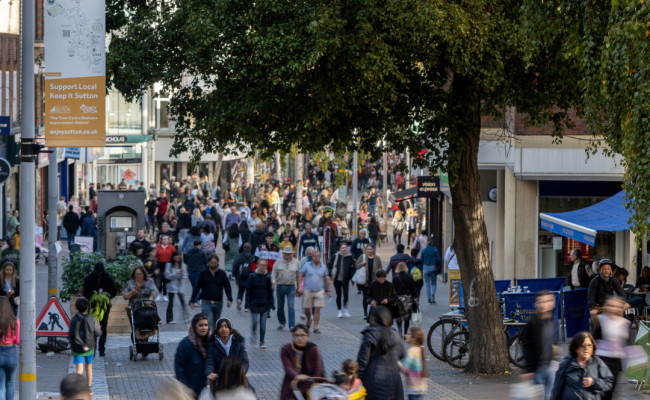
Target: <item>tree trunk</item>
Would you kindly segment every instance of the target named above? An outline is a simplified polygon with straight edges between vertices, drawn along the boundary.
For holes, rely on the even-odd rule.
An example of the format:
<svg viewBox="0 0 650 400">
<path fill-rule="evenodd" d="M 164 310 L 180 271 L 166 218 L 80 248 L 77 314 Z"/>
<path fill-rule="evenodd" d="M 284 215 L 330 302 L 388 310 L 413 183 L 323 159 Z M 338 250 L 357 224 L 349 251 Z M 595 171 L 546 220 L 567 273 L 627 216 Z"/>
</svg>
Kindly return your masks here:
<svg viewBox="0 0 650 400">
<path fill-rule="evenodd" d="M 480 98 L 474 90 L 471 80 L 455 78 L 454 83 L 456 93 L 462 104 L 458 109 L 462 110 L 458 115 L 459 130 L 455 143 L 450 144 L 450 153 L 457 164 L 457 180 L 451 187 L 453 202 L 453 218 L 455 226 L 454 245 L 460 270 L 464 292 L 465 309 L 468 320 L 470 336 L 470 360 L 467 370 L 474 373 L 491 374 L 502 373 L 510 369 L 502 320 L 502 315 L 498 302 L 489 256 L 489 245 L 480 193 L 479 183 L 480 179 L 477 160 L 480 140 Z"/>
</svg>

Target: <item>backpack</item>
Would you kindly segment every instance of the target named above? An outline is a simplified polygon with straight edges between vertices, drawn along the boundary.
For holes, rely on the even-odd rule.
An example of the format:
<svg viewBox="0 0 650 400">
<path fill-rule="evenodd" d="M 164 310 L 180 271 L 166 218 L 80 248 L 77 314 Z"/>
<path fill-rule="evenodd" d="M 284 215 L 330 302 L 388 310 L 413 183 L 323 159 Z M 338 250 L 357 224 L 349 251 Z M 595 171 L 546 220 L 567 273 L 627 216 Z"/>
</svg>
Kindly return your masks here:
<svg viewBox="0 0 650 400">
<path fill-rule="evenodd" d="M 252 271 L 252 265 L 256 257 L 252 256 L 249 259 L 241 263 L 239 272 L 239 276 L 240 280 L 245 281 L 247 281 Z"/>
<path fill-rule="evenodd" d="M 415 282 L 423 279 L 422 272 L 418 267 L 415 266 L 411 269 L 410 273 Z"/>
<path fill-rule="evenodd" d="M 92 319 L 86 318 L 84 314 L 78 314 L 73 318 L 70 339 L 72 351 L 76 353 L 84 353 L 94 349 L 96 341 L 94 327 L 92 324 L 94 317 L 90 315 Z"/>
</svg>

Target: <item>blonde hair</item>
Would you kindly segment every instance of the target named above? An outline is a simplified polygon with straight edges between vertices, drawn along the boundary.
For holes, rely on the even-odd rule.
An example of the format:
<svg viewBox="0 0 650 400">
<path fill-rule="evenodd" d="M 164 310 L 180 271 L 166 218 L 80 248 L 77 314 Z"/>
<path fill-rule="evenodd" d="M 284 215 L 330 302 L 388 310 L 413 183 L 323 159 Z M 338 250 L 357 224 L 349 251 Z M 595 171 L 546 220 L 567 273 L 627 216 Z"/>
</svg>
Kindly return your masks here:
<svg viewBox="0 0 650 400">
<path fill-rule="evenodd" d="M 404 272 L 408 272 L 408 268 L 406 264 L 403 262 L 399 262 L 396 268 L 396 272 L 399 273 Z"/>
<path fill-rule="evenodd" d="M 171 378 L 162 383 L 160 386 L 160 389 L 157 394 L 157 398 L 160 400 L 190 400 L 194 398 L 192 395 L 191 390 L 179 381 L 175 379 Z"/>
<path fill-rule="evenodd" d="M 193 212 L 194 216 L 197 221 L 201 218 L 201 212 L 199 208 L 195 208 Z"/>
<path fill-rule="evenodd" d="M 419 327 L 410 327 L 409 330 L 409 334 L 413 342 L 413 345 L 421 348 L 422 375 L 422 377 L 428 377 L 429 375 L 425 357 L 425 352 L 423 346 L 425 339 L 425 334 L 423 329 Z"/>
</svg>

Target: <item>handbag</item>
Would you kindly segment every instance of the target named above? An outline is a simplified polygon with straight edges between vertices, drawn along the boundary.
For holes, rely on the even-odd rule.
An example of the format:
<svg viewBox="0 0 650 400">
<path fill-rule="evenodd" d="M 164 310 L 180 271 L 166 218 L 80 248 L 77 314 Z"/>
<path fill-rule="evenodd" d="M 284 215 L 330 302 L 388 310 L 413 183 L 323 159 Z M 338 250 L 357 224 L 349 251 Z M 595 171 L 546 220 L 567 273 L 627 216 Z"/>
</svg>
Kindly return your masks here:
<svg viewBox="0 0 650 400">
<path fill-rule="evenodd" d="M 397 310 L 400 317 L 403 317 L 407 315 L 412 311 L 413 307 L 413 297 L 407 294 L 405 295 L 401 295 L 397 296 Z"/>
<path fill-rule="evenodd" d="M 367 275 L 365 266 L 356 270 L 356 271 L 352 278 L 352 281 L 358 285 L 366 285 L 367 279 Z"/>
<path fill-rule="evenodd" d="M 410 322 L 412 327 L 421 327 L 422 323 L 422 313 L 420 312 L 412 312 L 411 315 Z"/>
</svg>

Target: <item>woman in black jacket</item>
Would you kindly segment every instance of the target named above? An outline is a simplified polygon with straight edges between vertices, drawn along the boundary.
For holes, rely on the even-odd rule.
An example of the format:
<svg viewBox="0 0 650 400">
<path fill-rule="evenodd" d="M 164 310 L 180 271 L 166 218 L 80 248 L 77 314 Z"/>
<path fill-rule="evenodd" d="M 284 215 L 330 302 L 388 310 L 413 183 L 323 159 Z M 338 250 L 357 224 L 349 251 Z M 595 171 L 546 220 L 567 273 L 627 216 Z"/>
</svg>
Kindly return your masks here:
<svg viewBox="0 0 650 400">
<path fill-rule="evenodd" d="M 403 338 L 408 329 L 409 329 L 411 314 L 417 307 L 417 289 L 414 280 L 408 272 L 408 268 L 406 264 L 401 261 L 397 266 L 396 270 L 398 274 L 393 280 L 393 285 L 395 289 L 397 297 L 397 305 L 393 310 L 393 316 L 397 323 L 399 335 Z M 402 331 L 402 325 L 404 325 L 404 329 Z"/>
<path fill-rule="evenodd" d="M 217 321 L 216 330 L 208 347 L 208 353 L 205 365 L 205 374 L 208 380 L 215 382 L 218 377 L 218 373 L 226 358 L 231 357 L 236 357 L 241 359 L 243 369 L 247 372 L 249 367 L 249 361 L 245 345 L 245 339 L 239 332 L 233 329 L 231 321 L 226 318 L 222 318 Z"/>
</svg>

